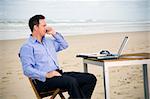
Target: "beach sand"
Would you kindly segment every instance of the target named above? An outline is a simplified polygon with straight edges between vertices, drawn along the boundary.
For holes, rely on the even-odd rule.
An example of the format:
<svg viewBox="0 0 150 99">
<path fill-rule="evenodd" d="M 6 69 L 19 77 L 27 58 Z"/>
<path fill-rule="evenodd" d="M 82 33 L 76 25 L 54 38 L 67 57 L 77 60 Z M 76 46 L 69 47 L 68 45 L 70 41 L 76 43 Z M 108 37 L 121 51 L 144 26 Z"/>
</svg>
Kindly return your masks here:
<svg viewBox="0 0 150 99">
<path fill-rule="evenodd" d="M 72 36 L 67 36 L 64 38 L 68 41 L 69 45 L 69 48 L 59 53 L 58 54 L 58 58 L 60 66 L 64 71 L 76 71 L 83 72 L 83 68 L 82 59 L 80 58 L 76 58 L 77 53 L 93 53 L 98 52 L 103 49 L 107 49 L 116 54 L 124 37 L 125 36 L 129 36 L 129 40 L 127 45 L 124 51 L 123 50 L 123 54 L 128 53 L 149 52 L 150 52 L 150 33 L 148 32 L 131 32 L 129 33 L 105 33 L 88 35 Z M 18 57 L 18 54 L 20 46 L 25 42 L 25 39 L 20 39 L 16 40 L 1 40 L 0 43 L 0 65 L 1 63 L 0 70 L 1 70 L 0 75 L 0 99 L 36 99 L 36 97 L 26 76 L 23 75 L 22 68 L 20 61 Z M 111 99 L 144 99 L 143 83 L 143 79 L 142 66 L 138 65 L 133 65 L 135 66 L 114 67 L 109 69 L 110 75 L 110 91 Z M 92 99 L 104 99 L 103 81 L 102 68 L 93 65 L 89 65 L 89 72 L 94 74 L 97 78 L 98 79 L 96 87 L 92 96 Z M 65 93 L 65 96 L 68 97 L 68 93 Z M 150 75 L 150 66 L 148 69 Z M 150 81 L 150 76 L 149 77 L 149 83 Z M 59 99 L 59 97 L 56 98 Z M 47 99 L 49 98 L 44 98 Z"/>
</svg>

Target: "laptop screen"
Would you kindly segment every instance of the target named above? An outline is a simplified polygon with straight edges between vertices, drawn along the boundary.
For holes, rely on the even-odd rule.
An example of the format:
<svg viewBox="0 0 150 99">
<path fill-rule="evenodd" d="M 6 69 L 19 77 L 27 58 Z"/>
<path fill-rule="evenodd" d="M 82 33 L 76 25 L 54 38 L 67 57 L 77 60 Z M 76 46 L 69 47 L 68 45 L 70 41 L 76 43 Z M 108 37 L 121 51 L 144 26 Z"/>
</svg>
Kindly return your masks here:
<svg viewBox="0 0 150 99">
<path fill-rule="evenodd" d="M 120 56 L 126 44 L 127 44 L 128 38 L 126 35 L 121 45 L 119 50 L 118 51 L 118 56 Z"/>
</svg>

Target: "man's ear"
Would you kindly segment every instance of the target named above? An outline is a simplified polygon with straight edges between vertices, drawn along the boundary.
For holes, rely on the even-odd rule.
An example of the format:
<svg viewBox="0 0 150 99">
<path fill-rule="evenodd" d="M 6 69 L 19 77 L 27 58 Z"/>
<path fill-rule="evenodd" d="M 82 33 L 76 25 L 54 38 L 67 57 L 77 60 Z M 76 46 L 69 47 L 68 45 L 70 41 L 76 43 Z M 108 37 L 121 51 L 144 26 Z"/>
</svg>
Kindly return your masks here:
<svg viewBox="0 0 150 99">
<path fill-rule="evenodd" d="M 37 25 L 34 25 L 34 30 L 37 31 L 38 27 Z"/>
</svg>

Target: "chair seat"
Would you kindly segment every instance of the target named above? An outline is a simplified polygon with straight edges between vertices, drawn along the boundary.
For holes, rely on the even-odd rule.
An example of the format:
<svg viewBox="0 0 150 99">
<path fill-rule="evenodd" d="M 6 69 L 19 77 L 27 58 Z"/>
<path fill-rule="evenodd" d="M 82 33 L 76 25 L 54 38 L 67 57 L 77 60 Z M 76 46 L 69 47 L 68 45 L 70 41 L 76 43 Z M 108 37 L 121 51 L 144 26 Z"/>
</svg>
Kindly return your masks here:
<svg viewBox="0 0 150 99">
<path fill-rule="evenodd" d="M 36 88 L 35 89 L 35 84 L 32 80 L 30 77 L 29 80 L 34 91 L 37 97 L 37 99 L 41 99 L 48 96 L 52 96 L 51 97 L 50 99 L 54 99 L 58 93 L 61 99 L 65 99 L 64 95 L 61 93 L 68 91 L 66 89 L 62 89 L 58 88 L 44 92 L 38 92 Z"/>
<path fill-rule="evenodd" d="M 56 88 L 58 89 L 54 89 L 46 92 L 39 92 L 40 97 L 43 98 L 51 95 L 55 95 L 56 93 L 56 95 L 67 91 L 66 89 L 62 89 Z"/>
</svg>

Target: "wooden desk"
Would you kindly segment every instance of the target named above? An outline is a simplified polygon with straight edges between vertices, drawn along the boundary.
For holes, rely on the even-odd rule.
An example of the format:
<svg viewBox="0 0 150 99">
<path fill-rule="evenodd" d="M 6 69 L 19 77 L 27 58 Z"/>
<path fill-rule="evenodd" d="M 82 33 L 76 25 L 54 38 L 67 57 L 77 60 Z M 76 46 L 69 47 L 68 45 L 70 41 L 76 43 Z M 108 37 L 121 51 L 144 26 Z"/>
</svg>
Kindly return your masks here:
<svg viewBox="0 0 150 99">
<path fill-rule="evenodd" d="M 142 65 L 143 67 L 143 72 L 144 88 L 144 93 L 145 93 L 144 95 L 145 99 L 149 99 L 149 88 L 148 77 L 147 64 L 150 64 L 150 53 L 137 53 L 135 54 L 128 54 L 122 55 L 119 59 L 103 60 L 99 60 L 91 58 L 83 58 L 82 56 L 83 60 L 84 68 L 84 72 L 88 72 L 88 69 L 87 64 L 91 64 L 95 65 L 100 66 L 103 68 L 103 73 L 104 83 L 104 87 L 105 99 L 110 99 L 110 90 L 109 83 L 110 85 L 109 78 L 109 73 L 108 68 L 111 67 L 120 66 L 135 65 Z"/>
</svg>

